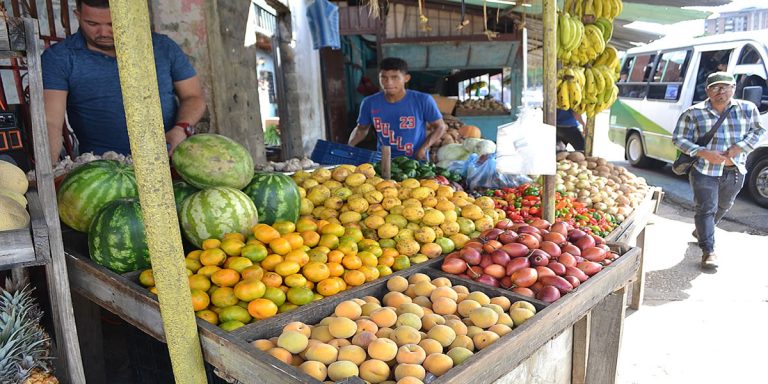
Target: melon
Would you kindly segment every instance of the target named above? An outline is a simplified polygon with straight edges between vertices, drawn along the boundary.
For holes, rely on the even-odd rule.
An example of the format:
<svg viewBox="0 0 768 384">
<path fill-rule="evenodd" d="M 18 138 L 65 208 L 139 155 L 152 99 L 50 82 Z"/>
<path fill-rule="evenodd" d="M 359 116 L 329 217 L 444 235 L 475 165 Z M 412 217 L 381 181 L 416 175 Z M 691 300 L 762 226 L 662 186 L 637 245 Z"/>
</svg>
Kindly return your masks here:
<svg viewBox="0 0 768 384">
<path fill-rule="evenodd" d="M 25 228 L 29 225 L 30 219 L 28 212 L 24 207 L 15 200 L 3 195 L 0 195 L 0 231 L 15 230 Z"/>
<path fill-rule="evenodd" d="M 295 223 L 298 219 L 301 207 L 300 200 L 301 198 L 298 186 L 292 178 L 282 173 L 266 172 L 256 172 L 252 180 L 243 190 L 253 201 L 257 209 L 260 222 L 271 225 L 276 221 L 287 221 Z"/>
<path fill-rule="evenodd" d="M 22 195 L 26 193 L 28 188 L 29 183 L 23 170 L 11 163 L 6 161 L 0 160 L 0 190 L 8 190 Z"/>
<path fill-rule="evenodd" d="M 10 198 L 18 202 L 22 207 L 26 207 L 28 203 L 26 197 L 22 194 L 12 191 L 8 190 L 0 189 L 0 196 L 5 196 Z"/>
<path fill-rule="evenodd" d="M 190 137 L 180 143 L 175 149 L 172 156 L 173 166 L 182 178 L 191 185 L 201 189 L 220 186 L 241 189 L 251 181 L 254 173 L 254 161 L 246 148 L 232 139 L 216 134 L 198 134 Z"/>
<path fill-rule="evenodd" d="M 96 263 L 118 273 L 125 273 L 150 267 L 150 258 L 141 209 L 138 198 L 120 198 L 106 203 L 97 213 L 91 223 L 88 233 L 88 242 L 91 259 Z"/>
<path fill-rule="evenodd" d="M 80 166 L 66 176 L 62 182 L 57 193 L 58 206 L 60 218 L 65 224 L 78 231 L 87 232 L 93 218 L 102 206 L 115 199 L 126 197 L 138 197 L 138 192 L 133 168 L 114 160 L 98 160 Z"/>
<path fill-rule="evenodd" d="M 177 214 L 179 212 L 182 204 L 184 200 L 193 194 L 200 190 L 196 188 L 183 181 L 174 181 L 173 186 L 174 196 Z"/>
<path fill-rule="evenodd" d="M 193 194 L 183 201 L 179 215 L 182 230 L 186 238 L 194 245 L 201 249 L 203 240 L 211 238 L 221 239 L 225 234 L 237 232 L 247 236 L 251 232 L 252 227 L 258 223 L 258 212 L 253 202 L 246 194 L 239 190 L 227 187 L 215 187 L 202 190 Z"/>
</svg>

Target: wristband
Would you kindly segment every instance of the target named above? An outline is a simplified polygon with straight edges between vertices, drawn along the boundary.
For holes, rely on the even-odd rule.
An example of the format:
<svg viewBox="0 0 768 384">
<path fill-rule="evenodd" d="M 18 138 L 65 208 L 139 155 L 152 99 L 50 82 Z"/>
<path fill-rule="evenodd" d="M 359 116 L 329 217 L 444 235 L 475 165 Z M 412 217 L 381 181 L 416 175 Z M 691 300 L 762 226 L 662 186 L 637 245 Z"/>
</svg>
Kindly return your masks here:
<svg viewBox="0 0 768 384">
<path fill-rule="evenodd" d="M 189 123 L 185 122 L 178 122 L 174 125 L 177 126 L 182 127 L 187 137 L 191 136 L 195 133 L 193 128 Z"/>
</svg>

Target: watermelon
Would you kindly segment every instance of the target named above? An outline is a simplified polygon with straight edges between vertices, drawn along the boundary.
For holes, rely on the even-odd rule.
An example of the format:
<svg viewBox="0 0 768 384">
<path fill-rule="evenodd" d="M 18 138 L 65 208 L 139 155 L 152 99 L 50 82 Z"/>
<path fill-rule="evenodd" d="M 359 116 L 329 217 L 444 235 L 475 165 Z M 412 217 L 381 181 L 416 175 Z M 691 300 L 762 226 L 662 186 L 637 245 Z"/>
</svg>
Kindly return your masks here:
<svg viewBox="0 0 768 384">
<path fill-rule="evenodd" d="M 196 188 L 183 181 L 174 181 L 173 186 L 174 196 L 177 214 L 179 212 L 182 204 L 185 199 L 200 190 Z"/>
<path fill-rule="evenodd" d="M 254 171 L 254 162 L 249 152 L 245 147 L 233 140 L 224 136 L 213 134 L 199 134 L 190 137 L 180 143 L 173 152 L 172 161 L 175 169 L 184 180 L 194 186 L 201 189 L 220 186 L 241 189 L 251 181 Z"/>
<path fill-rule="evenodd" d="M 138 198 L 120 198 L 107 203 L 98 211 L 90 225 L 88 233 L 88 242 L 91 259 L 96 263 L 118 273 L 125 273 L 150 267 L 150 258 L 141 210 Z"/>
<path fill-rule="evenodd" d="M 256 172 L 252 180 L 243 190 L 253 201 L 257 209 L 260 222 L 271 225 L 276 221 L 289 221 L 294 223 L 298 220 L 300 209 L 300 200 L 301 198 L 298 186 L 292 178 L 282 173 L 264 172 Z"/>
<path fill-rule="evenodd" d="M 61 220 L 67 225 L 78 231 L 87 232 L 93 218 L 101 207 L 113 200 L 124 197 L 138 197 L 138 192 L 133 168 L 114 160 L 98 160 L 80 166 L 66 176 L 62 182 L 57 193 L 58 209 Z"/>
<path fill-rule="evenodd" d="M 211 238 L 221 239 L 227 233 L 239 232 L 245 235 L 249 234 L 253 226 L 258 223 L 258 212 L 252 200 L 243 192 L 234 188 L 222 187 L 215 187 L 198 191 L 183 201 L 179 215 L 182 230 L 185 236 L 191 243 L 200 248 L 204 240 Z"/>
</svg>

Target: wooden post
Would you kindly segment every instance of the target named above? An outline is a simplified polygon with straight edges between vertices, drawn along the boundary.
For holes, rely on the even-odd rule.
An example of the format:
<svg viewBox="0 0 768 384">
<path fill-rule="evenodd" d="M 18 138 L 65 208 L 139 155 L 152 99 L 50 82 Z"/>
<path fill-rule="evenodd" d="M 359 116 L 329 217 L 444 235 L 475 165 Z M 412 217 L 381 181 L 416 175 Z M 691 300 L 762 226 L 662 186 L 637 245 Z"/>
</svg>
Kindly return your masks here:
<svg viewBox="0 0 768 384">
<path fill-rule="evenodd" d="M 595 124 L 596 116 L 588 116 L 586 122 L 584 129 L 585 143 L 585 156 L 593 156 L 593 151 L 595 128 Z"/>
<path fill-rule="evenodd" d="M 582 318 L 573 325 L 573 330 L 572 363 L 571 384 L 585 384 L 588 361 L 589 346 L 591 322 L 591 316 L 589 311 Z"/>
<path fill-rule="evenodd" d="M 78 338 L 74 316 L 67 269 L 60 225 L 48 139 L 47 124 L 45 118 L 41 60 L 40 62 L 41 48 L 39 41 L 38 24 L 36 20 L 24 18 L 24 27 L 28 64 L 28 77 L 30 92 L 30 107 L 33 135 L 35 141 L 34 150 L 36 165 L 37 188 L 43 208 L 43 213 L 48 232 L 51 262 L 45 265 L 56 339 L 57 355 L 62 370 L 61 375 L 71 383 L 86 383 L 83 369 Z"/>
<path fill-rule="evenodd" d="M 381 148 L 382 156 L 381 161 L 381 165 L 382 177 L 387 180 L 391 180 L 391 147 L 388 145 L 383 145 Z"/>
<path fill-rule="evenodd" d="M 207 383 L 194 312 L 190 304 L 191 300 L 178 221 L 175 209 L 158 89 L 147 2 L 131 0 L 110 0 L 116 52 L 127 125 L 147 238 L 166 339 L 176 383 Z"/>
<path fill-rule="evenodd" d="M 627 294 L 626 287 L 621 288 L 610 294 L 594 307 L 591 313 L 590 335 L 588 359 L 588 367 L 586 377 L 586 383 L 604 383 L 608 384 L 616 382 L 617 367 L 623 330 Z"/>
<path fill-rule="evenodd" d="M 557 44 L 557 22 L 556 18 L 557 0 L 543 0 L 542 22 L 544 30 L 543 35 L 543 77 L 544 123 L 552 125 L 556 125 L 556 96 L 557 92 L 556 88 L 557 74 L 556 58 Z M 544 181 L 542 187 L 541 196 L 542 218 L 550 222 L 554 222 L 555 216 L 555 175 L 544 175 Z M 555 156 L 555 152 L 550 155 Z"/>
</svg>

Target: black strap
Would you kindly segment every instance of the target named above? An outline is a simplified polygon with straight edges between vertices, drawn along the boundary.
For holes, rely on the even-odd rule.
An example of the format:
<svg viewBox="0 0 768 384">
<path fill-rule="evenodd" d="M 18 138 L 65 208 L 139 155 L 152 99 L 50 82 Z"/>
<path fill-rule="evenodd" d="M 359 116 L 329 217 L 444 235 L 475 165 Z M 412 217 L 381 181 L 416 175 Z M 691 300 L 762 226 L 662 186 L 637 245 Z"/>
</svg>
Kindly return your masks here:
<svg viewBox="0 0 768 384">
<path fill-rule="evenodd" d="M 732 105 L 730 105 L 721 115 L 717 121 L 709 131 L 702 137 L 697 141 L 697 146 L 705 146 L 710 142 L 718 128 L 719 128 L 727 116 L 730 112 Z"/>
</svg>

